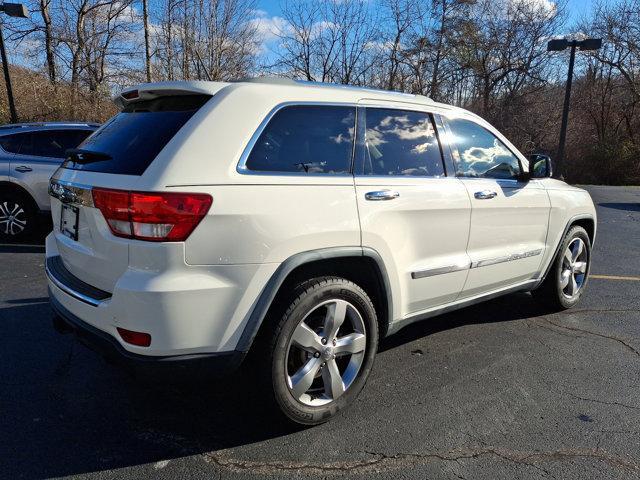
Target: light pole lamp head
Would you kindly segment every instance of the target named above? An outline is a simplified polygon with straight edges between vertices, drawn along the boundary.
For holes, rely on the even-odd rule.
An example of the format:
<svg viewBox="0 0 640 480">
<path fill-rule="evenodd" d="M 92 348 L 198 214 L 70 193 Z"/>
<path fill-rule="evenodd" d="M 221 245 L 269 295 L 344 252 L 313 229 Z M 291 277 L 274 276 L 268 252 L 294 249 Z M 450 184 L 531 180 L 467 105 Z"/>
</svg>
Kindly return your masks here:
<svg viewBox="0 0 640 480">
<path fill-rule="evenodd" d="M 13 17 L 24 18 L 29 18 L 29 12 L 27 8 L 24 4 L 16 3 L 9 3 L 5 2 L 0 5 L 0 10 L 9 16 Z"/>
<path fill-rule="evenodd" d="M 595 39 L 597 38 L 588 38 L 579 42 L 578 45 L 581 51 L 596 50 L 600 49 L 602 45 L 602 40 L 601 38 Z"/>
<path fill-rule="evenodd" d="M 565 38 L 566 39 L 554 39 L 549 41 L 547 45 L 547 51 L 561 51 L 565 50 L 568 46 L 569 45 L 569 41 Z"/>
</svg>

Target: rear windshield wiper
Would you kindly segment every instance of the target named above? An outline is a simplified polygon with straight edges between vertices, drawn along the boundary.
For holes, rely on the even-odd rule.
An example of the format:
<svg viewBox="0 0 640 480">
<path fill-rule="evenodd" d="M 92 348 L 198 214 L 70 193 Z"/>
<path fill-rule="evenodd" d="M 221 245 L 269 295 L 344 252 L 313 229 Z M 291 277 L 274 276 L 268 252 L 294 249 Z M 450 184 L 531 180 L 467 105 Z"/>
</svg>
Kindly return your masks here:
<svg viewBox="0 0 640 480">
<path fill-rule="evenodd" d="M 94 162 L 103 161 L 112 159 L 112 157 L 105 153 L 83 149 L 75 148 L 66 150 L 67 158 L 75 163 L 82 164 L 86 164 Z"/>
</svg>

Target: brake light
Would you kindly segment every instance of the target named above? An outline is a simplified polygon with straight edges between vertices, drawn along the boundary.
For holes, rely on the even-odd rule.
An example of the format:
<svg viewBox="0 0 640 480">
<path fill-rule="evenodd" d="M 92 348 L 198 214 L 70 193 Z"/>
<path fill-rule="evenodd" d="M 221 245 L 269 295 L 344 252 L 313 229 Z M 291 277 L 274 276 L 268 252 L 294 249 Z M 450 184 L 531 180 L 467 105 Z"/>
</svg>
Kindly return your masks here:
<svg viewBox="0 0 640 480">
<path fill-rule="evenodd" d="M 135 99 L 139 98 L 139 94 L 138 90 L 134 90 L 127 92 L 123 92 L 121 95 L 124 99 L 129 100 Z"/>
<path fill-rule="evenodd" d="M 176 242 L 186 240 L 209 210 L 213 200 L 209 194 L 174 192 L 133 192 L 101 188 L 92 188 L 94 204 L 102 213 L 112 233 L 117 236 L 127 238 L 150 241 Z"/>
</svg>

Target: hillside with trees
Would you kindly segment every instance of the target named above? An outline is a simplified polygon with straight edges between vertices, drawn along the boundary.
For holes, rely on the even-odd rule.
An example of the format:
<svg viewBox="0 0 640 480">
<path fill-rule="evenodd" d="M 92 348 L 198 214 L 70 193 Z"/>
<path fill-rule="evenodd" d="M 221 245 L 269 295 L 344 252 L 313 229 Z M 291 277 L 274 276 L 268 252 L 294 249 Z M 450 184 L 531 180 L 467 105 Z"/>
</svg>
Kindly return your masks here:
<svg viewBox="0 0 640 480">
<path fill-rule="evenodd" d="M 228 80 L 260 75 L 277 75 L 313 81 L 341 83 L 424 94 L 438 101 L 458 105 L 480 114 L 507 135 L 524 153 L 539 152 L 556 153 L 568 52 L 547 53 L 546 41 L 557 36 L 603 37 L 602 50 L 578 53 L 563 174 L 571 183 L 640 184 L 640 0 L 623 0 L 598 3 L 570 22 L 563 1 L 535 0 L 343 0 L 339 1 L 285 0 L 278 17 L 270 17 L 252 0 L 28 0 L 31 20 L 3 19 L 11 61 L 19 116 L 22 121 L 65 119 L 104 121 L 116 111 L 109 98 L 123 87 L 140 82 L 183 79 Z M 9 117 L 3 84 L 0 101 L 0 121 L 7 122 Z"/>
</svg>

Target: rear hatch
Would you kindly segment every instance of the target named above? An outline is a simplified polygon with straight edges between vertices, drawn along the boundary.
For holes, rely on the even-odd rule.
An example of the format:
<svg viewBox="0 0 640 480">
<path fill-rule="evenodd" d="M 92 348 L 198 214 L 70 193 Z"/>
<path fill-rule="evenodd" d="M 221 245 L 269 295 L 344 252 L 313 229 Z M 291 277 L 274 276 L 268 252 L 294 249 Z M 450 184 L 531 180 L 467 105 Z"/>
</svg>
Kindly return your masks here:
<svg viewBox="0 0 640 480">
<path fill-rule="evenodd" d="M 145 172 L 164 148 L 210 98 L 211 94 L 194 93 L 178 94 L 173 89 L 168 95 L 156 94 L 150 96 L 137 91 L 124 93 L 124 109 L 107 122 L 76 149 L 68 151 L 68 157 L 52 178 L 50 188 L 55 243 L 63 264 L 72 275 L 99 289 L 112 293 L 115 283 L 129 266 L 129 245 L 137 239 L 163 241 L 162 235 L 170 226 L 156 222 L 136 224 L 135 228 L 128 205 L 132 202 L 148 210 L 146 218 L 158 211 L 157 198 L 131 193 L 148 190 L 149 182 L 145 180 Z M 164 210 L 183 206 L 183 199 L 177 199 L 160 199 Z M 203 205 L 191 205 L 192 208 L 203 208 Z"/>
</svg>

